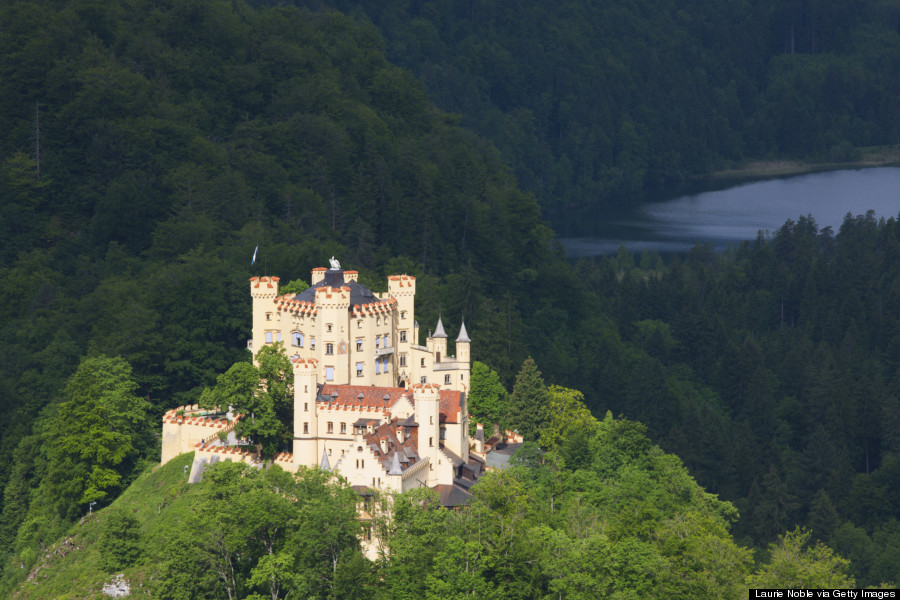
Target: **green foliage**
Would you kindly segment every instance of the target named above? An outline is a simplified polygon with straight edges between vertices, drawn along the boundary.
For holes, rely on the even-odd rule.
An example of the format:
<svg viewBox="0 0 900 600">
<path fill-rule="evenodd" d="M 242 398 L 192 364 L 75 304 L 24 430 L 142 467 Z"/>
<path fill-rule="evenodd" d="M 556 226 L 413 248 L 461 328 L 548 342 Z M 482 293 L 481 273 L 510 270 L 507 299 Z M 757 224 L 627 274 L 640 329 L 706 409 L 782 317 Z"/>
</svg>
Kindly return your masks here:
<svg viewBox="0 0 900 600">
<path fill-rule="evenodd" d="M 359 566 L 359 525 L 356 514 L 356 495 L 349 487 L 333 480 L 330 475 L 316 469 L 304 470 L 293 476 L 276 467 L 260 470 L 241 463 L 219 463 L 209 468 L 187 504 L 170 513 L 157 534 L 156 559 L 164 563 L 162 574 L 154 593 L 161 599 L 217 594 L 245 597 L 285 598 L 294 595 L 313 598 L 332 598 L 336 588 L 347 585 L 349 566 Z M 356 576 L 364 588 L 370 584 L 363 569 Z"/>
<path fill-rule="evenodd" d="M 253 440 L 262 451 L 263 456 L 272 457 L 292 438 L 293 397 L 291 392 L 293 381 L 293 370 L 281 344 L 262 347 L 256 356 L 258 366 L 244 362 L 235 363 L 229 370 L 219 376 L 215 387 L 205 389 L 198 400 L 202 407 L 220 409 L 231 406 L 234 413 L 244 415 L 235 426 L 235 435 Z"/>
<path fill-rule="evenodd" d="M 132 516 L 118 510 L 111 509 L 104 513 L 100 528 L 101 536 L 98 545 L 101 568 L 110 573 L 118 571 L 135 563 L 140 557 L 142 551 L 140 533 L 140 523 Z"/>
<path fill-rule="evenodd" d="M 545 418 L 548 401 L 548 394 L 539 370 L 532 358 L 528 358 L 523 364 L 517 376 L 509 402 L 509 425 L 526 439 L 531 440 L 537 439 Z"/>
<path fill-rule="evenodd" d="M 809 532 L 798 528 L 781 536 L 778 541 L 770 545 L 770 559 L 755 573 L 747 578 L 747 585 L 752 588 L 851 588 L 855 586 L 853 578 L 846 573 L 850 561 L 834 555 L 831 549 L 818 542 L 812 546 L 807 546 L 810 536 Z"/>
<path fill-rule="evenodd" d="M 71 518 L 89 502 L 102 501 L 113 491 L 120 487 L 123 477 L 128 475 L 140 446 L 140 436 L 145 435 L 147 414 L 149 403 L 134 394 L 138 386 L 133 379 L 130 365 L 122 358 L 97 357 L 84 359 L 66 385 L 64 400 L 55 406 L 47 422 L 42 449 L 48 461 L 46 482 L 61 515 Z"/>
<path fill-rule="evenodd" d="M 470 387 L 467 396 L 470 419 L 470 434 L 474 434 L 476 423 L 480 422 L 489 426 L 496 423 L 504 427 L 508 418 L 509 408 L 508 404 L 509 400 L 508 394 L 497 373 L 484 364 L 476 360 L 472 364 Z"/>
<path fill-rule="evenodd" d="M 582 437 L 589 436 L 597 422 L 584 403 L 584 395 L 579 391 L 552 384 L 547 390 L 549 399 L 543 409 L 543 425 L 540 432 L 540 446 L 548 450 L 555 450 L 564 442 L 571 442 L 571 438 L 575 435 Z"/>
<path fill-rule="evenodd" d="M 896 144 L 900 122 L 888 107 L 898 88 L 890 65 L 898 56 L 896 10 L 880 4 L 754 2 L 717 6 L 701 0 L 584 3 L 571 0 L 551 5 L 540 3 L 514 10 L 502 3 L 421 6 L 400 1 L 332 0 L 329 4 L 349 14 L 363 15 L 382 29 L 389 58 L 418 75 L 441 108 L 462 115 L 463 123 L 491 139 L 502 150 L 524 189 L 536 195 L 545 209 L 564 214 L 566 207 L 594 198 L 605 203 L 664 181 L 680 183 L 694 174 L 705 173 L 743 160 L 790 156 L 829 162 L 851 160 L 858 145 Z"/>
</svg>

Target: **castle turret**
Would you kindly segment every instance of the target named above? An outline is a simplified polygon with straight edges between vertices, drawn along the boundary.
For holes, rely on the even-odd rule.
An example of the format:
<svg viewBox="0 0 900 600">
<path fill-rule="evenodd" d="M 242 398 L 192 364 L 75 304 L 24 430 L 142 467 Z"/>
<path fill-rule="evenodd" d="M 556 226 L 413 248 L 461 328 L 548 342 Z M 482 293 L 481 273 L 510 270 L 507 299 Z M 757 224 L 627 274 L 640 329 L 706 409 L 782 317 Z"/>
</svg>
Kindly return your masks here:
<svg viewBox="0 0 900 600">
<path fill-rule="evenodd" d="M 280 277 L 264 277 L 254 277 L 250 279 L 250 288 L 252 300 L 252 343 L 250 348 L 253 353 L 254 357 L 265 343 L 274 343 L 277 339 L 277 332 L 281 330 L 278 321 L 279 316 L 273 301 L 278 295 Z"/>
<path fill-rule="evenodd" d="M 456 361 L 469 364 L 471 356 L 470 351 L 471 340 L 469 338 L 463 321 L 457 338 L 456 339 Z"/>
<path fill-rule="evenodd" d="M 439 363 L 447 357 L 447 338 L 441 318 L 439 317 L 435 332 L 432 334 L 429 345 L 433 353 L 435 363 Z"/>
<path fill-rule="evenodd" d="M 292 360 L 294 377 L 294 431 L 293 452 L 295 465 L 314 466 L 318 463 L 318 427 L 316 401 L 317 395 L 318 363 L 317 359 L 296 359 Z"/>
</svg>

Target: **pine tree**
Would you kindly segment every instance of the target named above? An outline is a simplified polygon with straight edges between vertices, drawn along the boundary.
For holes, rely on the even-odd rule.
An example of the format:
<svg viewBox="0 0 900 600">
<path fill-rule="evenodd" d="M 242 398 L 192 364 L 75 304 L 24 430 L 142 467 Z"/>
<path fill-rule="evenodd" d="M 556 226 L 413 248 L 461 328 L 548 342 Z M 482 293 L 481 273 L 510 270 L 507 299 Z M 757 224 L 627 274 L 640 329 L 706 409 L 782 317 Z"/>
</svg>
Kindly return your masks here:
<svg viewBox="0 0 900 600">
<path fill-rule="evenodd" d="M 527 440 L 537 440 L 543 421 L 543 409 L 548 401 L 548 393 L 543 380 L 534 360 L 529 357 L 523 364 L 517 376 L 510 400 L 509 424 Z"/>
</svg>

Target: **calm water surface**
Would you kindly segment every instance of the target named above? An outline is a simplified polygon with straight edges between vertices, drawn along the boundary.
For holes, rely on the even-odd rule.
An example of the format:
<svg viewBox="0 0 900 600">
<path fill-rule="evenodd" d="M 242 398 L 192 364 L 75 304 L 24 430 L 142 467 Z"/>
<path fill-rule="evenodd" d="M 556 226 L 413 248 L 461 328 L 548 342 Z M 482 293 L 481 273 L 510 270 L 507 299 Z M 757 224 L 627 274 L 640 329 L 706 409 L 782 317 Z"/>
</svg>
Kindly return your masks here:
<svg viewBox="0 0 900 600">
<path fill-rule="evenodd" d="M 825 172 L 742 184 L 725 189 L 688 193 L 676 196 L 673 192 L 659 194 L 629 208 L 583 207 L 550 220 L 570 258 L 615 253 L 620 243 L 634 253 L 647 249 L 665 253 L 684 253 L 696 243 L 712 243 L 718 249 L 756 238 L 759 231 L 774 232 L 790 219 L 811 214 L 821 229 L 829 225 L 837 232 L 846 214 L 863 214 L 873 209 L 877 217 L 896 217 L 900 211 L 900 166 Z"/>
</svg>

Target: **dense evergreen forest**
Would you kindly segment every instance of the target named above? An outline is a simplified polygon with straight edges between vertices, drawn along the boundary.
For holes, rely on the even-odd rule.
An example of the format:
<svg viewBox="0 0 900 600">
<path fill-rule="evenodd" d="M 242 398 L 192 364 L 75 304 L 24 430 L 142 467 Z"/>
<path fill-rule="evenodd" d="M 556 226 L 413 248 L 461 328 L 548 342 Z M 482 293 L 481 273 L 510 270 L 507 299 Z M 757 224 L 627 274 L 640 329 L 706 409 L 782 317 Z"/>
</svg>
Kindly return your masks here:
<svg viewBox="0 0 900 600">
<path fill-rule="evenodd" d="M 108 505 L 158 457 L 158 417 L 167 408 L 191 402 L 235 361 L 245 359 L 250 317 L 247 278 L 263 272 L 300 280 L 334 254 L 378 290 L 386 274 L 403 271 L 418 277 L 417 313 L 424 329 L 442 313 L 449 328 L 464 314 L 476 359 L 496 373 L 493 387 L 503 396 L 530 355 L 548 382 L 579 390 L 594 416 L 621 415 L 647 426 L 626 470 L 602 449 L 625 443 L 610 433 L 629 421 L 606 421 L 557 441 L 569 524 L 610 501 L 602 485 L 613 477 L 675 479 L 685 485 L 629 512 L 666 528 L 695 501 L 705 506 L 692 524 L 733 546 L 737 573 L 762 576 L 769 557 L 798 546 L 802 533 L 776 541 L 799 524 L 811 530 L 807 552 L 826 558 L 820 539 L 851 560 L 850 573 L 861 586 L 896 579 L 900 569 L 900 388 L 897 358 L 900 347 L 900 234 L 896 220 L 852 215 L 836 233 L 806 217 L 722 255 L 702 246 L 668 267 L 651 254 L 568 264 L 541 216 L 536 196 L 520 190 L 516 176 L 527 164 L 509 147 L 534 150 L 549 169 L 558 169 L 567 153 L 526 140 L 492 143 L 459 125 L 483 118 L 446 103 L 441 94 L 386 59 L 398 42 L 361 18 L 314 7 L 253 7 L 236 2 L 13 0 L 0 6 L 0 381 L 0 549 L 6 589 L 21 580 L 79 515 Z M 558 101 L 551 120 L 527 135 L 574 144 L 567 132 L 588 124 L 607 135 L 632 127 L 641 159 L 620 145 L 613 168 L 633 186 L 707 168 L 722 157 L 828 151 L 835 143 L 878 143 L 897 128 L 878 108 L 890 92 L 890 4 L 823 21 L 841 26 L 835 34 L 796 13 L 794 55 L 775 43 L 785 26 L 775 9 L 759 11 L 781 31 L 750 39 L 770 50 L 749 79 L 732 76 L 756 94 L 776 67 L 791 84 L 775 96 L 819 119 L 816 103 L 842 98 L 799 85 L 807 76 L 856 77 L 837 91 L 865 95 L 821 117 L 830 127 L 807 121 L 803 132 L 823 139 L 796 150 L 791 132 L 771 123 L 760 95 L 740 105 L 732 121 L 740 152 L 722 150 L 697 132 L 721 130 L 708 110 L 661 119 L 673 106 L 654 70 L 641 70 L 612 43 L 594 69 L 628 72 L 632 83 L 603 82 L 610 106 L 634 108 L 629 120 L 614 112 L 598 121 L 571 116 L 571 129 L 560 129 Z M 535 531 L 550 578 L 576 576 L 565 568 L 609 542 L 608 522 L 595 530 Z M 658 40 L 681 47 L 679 64 L 712 82 L 724 81 L 693 50 L 724 60 L 709 39 L 687 39 L 668 20 Z M 658 573 L 656 560 L 688 550 L 656 529 L 640 531 L 637 517 L 621 524 L 620 537 L 668 547 L 621 546 L 609 552 L 637 552 Z M 552 497 L 554 468 L 531 457 L 509 483 Z M 601 182 L 597 157 L 573 168 L 569 181 L 595 193 L 620 189 Z M 456 546 L 436 547 L 424 571 L 469 551 L 461 534 Z M 482 585 L 529 581 L 527 573 L 497 575 L 492 562 Z M 716 11 L 691 6 L 675 16 L 698 27 Z M 676 159 L 648 131 L 675 138 L 690 130 Z M 651 445 L 679 456 L 692 477 L 724 502 L 710 502 L 676 462 Z M 575 188 L 543 191 L 525 177 L 522 184 L 544 198 L 569 199 Z M 483 501 L 518 518 L 521 512 L 500 496 Z M 534 584 L 541 593 L 573 588 L 544 579 Z M 659 101 L 656 117 L 631 101 L 644 89 L 641 102 Z M 533 522 L 554 526 L 537 499 Z M 819 52 L 798 48 L 815 28 Z M 687 127 L 661 133 L 652 124 L 665 121 Z M 761 549 L 754 566 L 738 545 Z M 660 594 L 684 579 L 660 577 Z M 521 30 L 549 36 L 545 21 Z M 475 527 L 443 514 L 446 527 Z M 258 243 L 260 259 L 251 269 L 249 259 Z M 585 543 L 568 546 L 560 531 Z M 676 171 L 645 161 L 670 161 Z M 541 120 L 520 111 L 525 124 Z M 572 68 L 592 61 L 566 59 Z M 527 478 L 550 478 L 534 487 Z"/>
<path fill-rule="evenodd" d="M 375 23 L 385 36 L 388 59 L 418 75 L 440 108 L 462 115 L 462 123 L 492 140 L 502 151 L 524 190 L 534 193 L 547 211 L 588 201 L 604 201 L 665 182 L 680 182 L 696 174 L 727 167 L 742 160 L 793 157 L 816 161 L 837 162 L 854 159 L 857 147 L 900 143 L 900 123 L 893 105 L 900 85 L 895 75 L 900 67 L 900 6 L 891 1 L 801 0 L 746 0 L 721 3 L 702 0 L 565 1 L 520 3 L 498 0 L 471 0 L 467 2 L 332 0 L 328 2 L 293 0 L 308 7 L 330 6 Z"/>
</svg>

